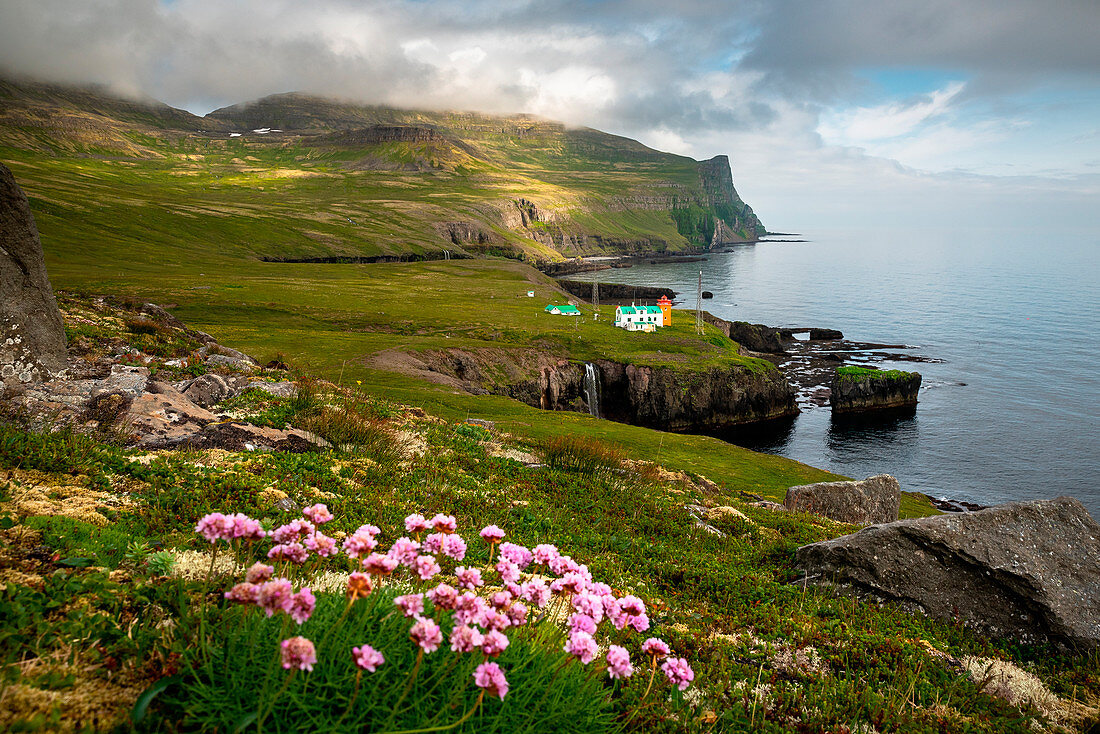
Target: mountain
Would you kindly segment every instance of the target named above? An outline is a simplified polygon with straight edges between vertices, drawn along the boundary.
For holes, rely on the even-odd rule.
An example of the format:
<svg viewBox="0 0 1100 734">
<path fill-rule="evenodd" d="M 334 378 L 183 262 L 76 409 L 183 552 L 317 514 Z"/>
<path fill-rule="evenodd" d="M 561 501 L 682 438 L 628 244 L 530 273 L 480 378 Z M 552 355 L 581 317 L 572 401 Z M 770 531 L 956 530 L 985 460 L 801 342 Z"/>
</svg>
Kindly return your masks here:
<svg viewBox="0 0 1100 734">
<path fill-rule="evenodd" d="M 525 115 L 503 117 L 474 113 L 418 111 L 357 104 L 299 94 L 282 94 L 224 108 L 201 117 L 155 102 L 120 99 L 99 89 L 0 81 L 0 153 L 29 194 L 45 240 L 84 244 L 67 254 L 97 266 L 121 248 L 170 262 L 202 253 L 213 259 L 311 260 L 341 258 L 420 258 L 496 254 L 534 261 L 552 261 L 571 256 L 635 252 L 683 252 L 756 239 L 765 229 L 734 187 L 729 161 L 724 155 L 703 161 L 653 150 L 634 140 Z"/>
</svg>

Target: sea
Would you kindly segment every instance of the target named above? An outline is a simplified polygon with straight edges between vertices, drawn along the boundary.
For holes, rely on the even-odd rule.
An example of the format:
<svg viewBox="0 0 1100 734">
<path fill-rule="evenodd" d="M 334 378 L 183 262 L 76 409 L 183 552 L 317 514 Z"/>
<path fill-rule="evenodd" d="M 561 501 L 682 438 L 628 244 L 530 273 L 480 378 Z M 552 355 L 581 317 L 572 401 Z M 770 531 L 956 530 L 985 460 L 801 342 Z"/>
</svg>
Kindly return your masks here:
<svg viewBox="0 0 1100 734">
<path fill-rule="evenodd" d="M 794 423 L 740 432 L 732 441 L 756 450 L 774 453 L 857 479 L 884 472 L 897 476 L 904 490 L 984 505 L 1065 495 L 1076 497 L 1100 520 L 1100 367 L 1096 342 L 1100 339 L 1100 233 L 1054 234 L 988 230 L 960 231 L 829 230 L 804 232 L 706 255 L 706 261 L 648 264 L 569 276 L 576 279 L 667 287 L 677 291 L 678 308 L 695 308 L 699 276 L 714 298 L 702 301 L 703 309 L 723 318 L 784 327 L 823 327 L 841 330 L 847 340 L 909 346 L 904 352 L 937 361 L 923 363 L 878 361 L 879 368 L 919 371 L 924 378 L 915 415 L 854 423 L 832 421 L 829 406 L 805 405 Z"/>
</svg>

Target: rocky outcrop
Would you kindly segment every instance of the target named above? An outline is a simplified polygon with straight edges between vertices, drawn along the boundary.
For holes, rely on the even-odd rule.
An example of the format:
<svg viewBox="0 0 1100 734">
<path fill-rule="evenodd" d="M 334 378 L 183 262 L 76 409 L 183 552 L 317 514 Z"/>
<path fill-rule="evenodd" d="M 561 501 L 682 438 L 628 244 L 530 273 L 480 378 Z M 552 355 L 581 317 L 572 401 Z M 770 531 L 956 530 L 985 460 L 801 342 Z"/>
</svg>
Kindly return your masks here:
<svg viewBox="0 0 1100 734">
<path fill-rule="evenodd" d="M 859 595 L 895 601 L 939 619 L 963 622 L 986 633 L 1031 643 L 1048 641 L 1066 646 L 1096 649 L 1100 644 L 1100 526 L 1076 499 L 1063 497 L 1053 500 L 1010 503 L 978 512 L 937 516 L 871 526 L 856 533 L 798 548 L 795 562 L 805 573 L 808 584 L 839 586 Z"/>
<path fill-rule="evenodd" d="M 827 328 L 811 328 L 809 331 L 809 339 L 812 341 L 829 341 L 838 340 L 843 338 L 843 334 L 841 331 Z"/>
<path fill-rule="evenodd" d="M 781 330 L 761 324 L 752 324 L 740 321 L 728 321 L 705 311 L 701 313 L 705 322 L 715 326 L 725 335 L 737 343 L 745 349 L 755 352 L 781 354 L 785 352 Z"/>
<path fill-rule="evenodd" d="M 900 506 L 900 485 L 895 477 L 884 473 L 861 481 L 826 482 L 789 487 L 784 500 L 786 510 L 813 513 L 840 522 L 856 524 L 872 524 L 893 522 L 898 519 Z"/>
<path fill-rule="evenodd" d="M 593 361 L 597 375 L 600 417 L 620 422 L 677 431 L 704 431 L 798 414 L 793 393 L 785 378 L 775 368 L 756 371 L 741 367 L 717 367 L 693 371 L 629 364 L 603 359 Z M 448 349 L 405 354 L 394 352 L 379 358 L 373 365 L 385 369 L 393 369 L 478 394 L 491 393 L 504 395 L 541 409 L 591 412 L 585 391 L 585 364 L 533 350 L 497 349 L 462 350 Z"/>
<path fill-rule="evenodd" d="M 676 431 L 712 430 L 798 414 L 791 388 L 778 370 L 753 371 L 742 367 L 716 367 L 689 372 L 667 367 L 656 367 L 597 360 L 601 386 L 601 416 L 626 423 Z"/>
<path fill-rule="evenodd" d="M 7 167 L 0 163 L 0 378 L 5 383 L 28 383 L 46 379 L 65 370 L 67 365 L 66 338 L 61 316 L 47 274 L 37 228 L 26 196 Z"/>
<path fill-rule="evenodd" d="M 895 410 L 916 408 L 922 378 L 920 373 L 894 370 L 880 371 L 854 367 L 845 367 L 838 369 L 830 385 L 830 403 L 834 414 L 849 414 L 888 409 Z"/>
</svg>

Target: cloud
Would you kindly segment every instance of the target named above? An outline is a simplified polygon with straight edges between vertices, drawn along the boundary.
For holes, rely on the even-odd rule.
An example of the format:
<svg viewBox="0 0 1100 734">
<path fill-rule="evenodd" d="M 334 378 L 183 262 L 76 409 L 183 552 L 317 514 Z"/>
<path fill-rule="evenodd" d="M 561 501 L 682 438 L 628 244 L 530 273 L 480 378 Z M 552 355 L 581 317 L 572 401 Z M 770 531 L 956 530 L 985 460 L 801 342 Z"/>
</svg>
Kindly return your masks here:
<svg viewBox="0 0 1100 734">
<path fill-rule="evenodd" d="M 826 198 L 844 212 L 897 191 L 901 203 L 950 179 L 954 197 L 979 180 L 960 176 L 956 169 L 989 174 L 1012 170 L 1049 175 L 1051 191 L 1086 186 L 1081 170 L 1100 157 L 1100 141 L 1093 135 L 1100 106 L 1098 88 L 1100 4 L 1092 0 L 892 0 L 679 0 L 416 0 L 7 0 L 0 4 L 0 71 L 59 81 L 105 83 L 127 94 L 144 94 L 198 112 L 279 92 L 301 91 L 404 107 L 469 109 L 500 113 L 528 112 L 635 137 L 652 146 L 705 158 L 720 153 L 730 154 L 742 194 L 769 220 L 791 215 L 791 202 L 816 213 Z M 869 99 L 868 70 L 939 69 L 966 81 L 925 90 L 917 97 Z M 1084 142 L 1056 146 L 1035 133 L 1058 122 L 1059 140 Z M 1037 101 L 1027 90 L 1048 89 L 1052 79 L 1060 85 L 1057 98 Z M 982 184 L 1008 191 L 1005 180 L 986 177 Z"/>
</svg>

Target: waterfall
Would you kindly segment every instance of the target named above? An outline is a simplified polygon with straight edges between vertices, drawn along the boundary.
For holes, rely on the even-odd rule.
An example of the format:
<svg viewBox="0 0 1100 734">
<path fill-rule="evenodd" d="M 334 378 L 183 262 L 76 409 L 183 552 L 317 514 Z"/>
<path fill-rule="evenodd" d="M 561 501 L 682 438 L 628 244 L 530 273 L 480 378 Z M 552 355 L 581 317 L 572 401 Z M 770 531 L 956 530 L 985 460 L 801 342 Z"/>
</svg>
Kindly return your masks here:
<svg viewBox="0 0 1100 734">
<path fill-rule="evenodd" d="M 591 363 L 586 363 L 585 368 L 584 389 L 585 395 L 589 408 L 590 415 L 600 418 L 599 405 L 599 377 L 595 365 Z"/>
</svg>

